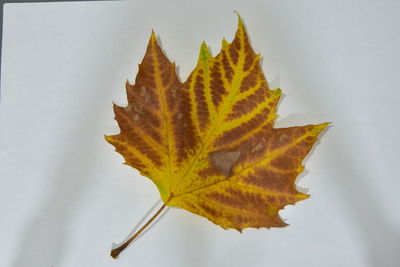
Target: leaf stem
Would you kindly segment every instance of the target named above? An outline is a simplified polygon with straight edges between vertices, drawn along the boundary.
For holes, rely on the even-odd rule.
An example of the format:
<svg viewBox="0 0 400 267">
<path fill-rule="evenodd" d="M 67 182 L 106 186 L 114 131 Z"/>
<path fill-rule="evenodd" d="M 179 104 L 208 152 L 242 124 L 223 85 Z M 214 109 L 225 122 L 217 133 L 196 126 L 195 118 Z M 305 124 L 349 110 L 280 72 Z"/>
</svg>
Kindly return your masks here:
<svg viewBox="0 0 400 267">
<path fill-rule="evenodd" d="M 163 210 L 166 206 L 166 204 L 163 204 L 159 210 L 150 218 L 148 222 L 144 225 L 130 238 L 124 243 L 117 248 L 111 250 L 111 254 L 110 254 L 114 259 L 117 258 L 120 253 L 137 237 L 150 225 Z"/>
</svg>

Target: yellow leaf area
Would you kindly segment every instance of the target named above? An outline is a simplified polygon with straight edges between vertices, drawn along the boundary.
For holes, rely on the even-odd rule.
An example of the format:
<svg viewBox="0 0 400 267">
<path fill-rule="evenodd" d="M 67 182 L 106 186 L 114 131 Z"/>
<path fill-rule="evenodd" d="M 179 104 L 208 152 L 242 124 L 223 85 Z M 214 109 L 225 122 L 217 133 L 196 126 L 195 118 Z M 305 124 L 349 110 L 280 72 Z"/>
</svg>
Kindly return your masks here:
<svg viewBox="0 0 400 267">
<path fill-rule="evenodd" d="M 137 169 L 156 184 L 165 205 L 179 207 L 205 217 L 224 228 L 233 228 L 239 230 L 249 227 L 281 227 L 286 225 L 277 212 L 285 206 L 307 198 L 309 195 L 298 192 L 295 187 L 295 179 L 303 169 L 302 161 L 315 143 L 320 132 L 326 127 L 328 123 L 285 128 L 272 128 L 276 117 L 276 107 L 281 95 L 281 89 L 270 90 L 260 67 L 260 55 L 254 53 L 251 47 L 241 18 L 239 17 L 238 28 L 231 44 L 223 40 L 221 52 L 213 58 L 204 42 L 201 46 L 197 66 L 191 73 L 186 82 L 182 83 L 177 78 L 175 64 L 169 61 L 160 48 L 153 32 L 134 84 L 126 84 L 128 103 L 126 107 L 114 105 L 115 117 L 121 130 L 120 134 L 105 137 L 125 159 L 126 164 Z"/>
</svg>

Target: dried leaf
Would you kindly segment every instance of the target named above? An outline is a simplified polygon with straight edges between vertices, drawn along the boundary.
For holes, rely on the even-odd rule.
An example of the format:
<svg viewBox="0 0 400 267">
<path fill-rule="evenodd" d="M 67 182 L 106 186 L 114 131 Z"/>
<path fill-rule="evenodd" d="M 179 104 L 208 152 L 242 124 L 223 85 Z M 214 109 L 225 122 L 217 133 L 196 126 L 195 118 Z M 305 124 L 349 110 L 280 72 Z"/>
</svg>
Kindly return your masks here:
<svg viewBox="0 0 400 267">
<path fill-rule="evenodd" d="M 213 58 L 204 42 L 201 46 L 197 65 L 185 83 L 178 81 L 174 64 L 168 60 L 160 48 L 153 31 L 134 85 L 126 84 L 128 107 L 113 106 L 121 133 L 105 137 L 125 159 L 127 164 L 137 169 L 156 184 L 165 205 L 179 207 L 205 217 L 224 228 L 233 228 L 239 230 L 249 227 L 281 227 L 286 225 L 277 212 L 285 206 L 307 198 L 308 195 L 297 191 L 294 184 L 296 178 L 303 170 L 302 161 L 316 141 L 319 134 L 329 123 L 284 128 L 272 128 L 276 117 L 276 107 L 281 95 L 281 89 L 270 90 L 260 67 L 260 54 L 255 54 L 250 45 L 242 20 L 239 15 L 238 28 L 233 42 L 229 43 L 223 40 L 221 52 Z"/>
</svg>

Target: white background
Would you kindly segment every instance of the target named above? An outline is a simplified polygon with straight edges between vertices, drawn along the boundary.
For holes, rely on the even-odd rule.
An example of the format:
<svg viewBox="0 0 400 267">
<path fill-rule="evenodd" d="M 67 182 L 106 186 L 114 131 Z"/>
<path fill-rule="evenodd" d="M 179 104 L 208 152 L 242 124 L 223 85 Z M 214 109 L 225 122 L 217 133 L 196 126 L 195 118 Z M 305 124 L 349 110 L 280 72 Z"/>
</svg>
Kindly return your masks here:
<svg viewBox="0 0 400 267">
<path fill-rule="evenodd" d="M 400 1 L 335 0 L 329 1 L 294 0 L 266 1 L 137 1 L 116 2 L 5 4 L 4 15 L 0 117 L 0 267 L 152 266 L 400 266 L 400 207 L 399 134 Z M 123 160 L 103 138 L 103 134 L 118 133 L 118 127 L 113 119 L 112 102 L 126 104 L 124 85 L 126 79 L 134 80 L 152 28 L 156 31 L 169 58 L 177 63 L 183 81 L 195 65 L 200 43 L 205 40 L 215 55 L 219 51 L 222 37 L 232 40 L 238 22 L 233 10 L 239 11 L 245 22 L 254 49 L 263 55 L 262 66 L 272 88 L 281 87 L 285 95 L 280 104 L 278 127 L 333 121 L 333 125 L 323 134 L 322 139 L 306 160 L 306 170 L 297 185 L 309 188 L 311 198 L 294 206 L 289 206 L 280 213 L 291 226 L 279 229 L 248 229 L 241 234 L 233 230 L 226 231 L 203 218 L 179 209 L 171 209 L 147 232 L 115 260 L 108 255 L 113 242 L 121 242 L 157 203 L 159 196 L 155 186 L 135 170 L 122 164 Z"/>
</svg>

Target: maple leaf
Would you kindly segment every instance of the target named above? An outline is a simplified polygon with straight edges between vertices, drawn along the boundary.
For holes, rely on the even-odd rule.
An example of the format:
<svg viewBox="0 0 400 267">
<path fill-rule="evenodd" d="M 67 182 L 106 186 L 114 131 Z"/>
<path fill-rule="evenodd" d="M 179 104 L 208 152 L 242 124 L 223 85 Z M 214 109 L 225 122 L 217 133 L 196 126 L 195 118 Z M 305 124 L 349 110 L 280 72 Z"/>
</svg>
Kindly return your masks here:
<svg viewBox="0 0 400 267">
<path fill-rule="evenodd" d="M 296 176 L 304 170 L 302 161 L 316 141 L 319 134 L 329 123 L 283 128 L 273 128 L 277 104 L 281 95 L 281 89 L 270 90 L 260 67 L 260 55 L 255 53 L 250 45 L 242 20 L 238 14 L 238 28 L 231 44 L 223 39 L 221 52 L 216 56 L 211 56 L 206 44 L 202 43 L 196 68 L 191 73 L 186 82 L 182 83 L 177 78 L 175 64 L 170 62 L 160 48 L 153 32 L 134 84 L 126 83 L 128 106 L 122 107 L 114 104 L 115 117 L 121 130 L 120 134 L 105 137 L 125 159 L 125 163 L 139 170 L 141 174 L 151 179 L 158 188 L 164 205 L 150 221 L 133 237 L 129 240 L 128 244 L 158 215 L 165 206 L 179 207 L 204 217 L 225 229 L 232 228 L 239 230 L 249 227 L 282 227 L 286 225 L 277 213 L 285 206 L 307 198 L 308 195 L 297 191 L 295 187 Z M 112 251 L 112 256 L 116 257 L 126 244 Z"/>
</svg>

